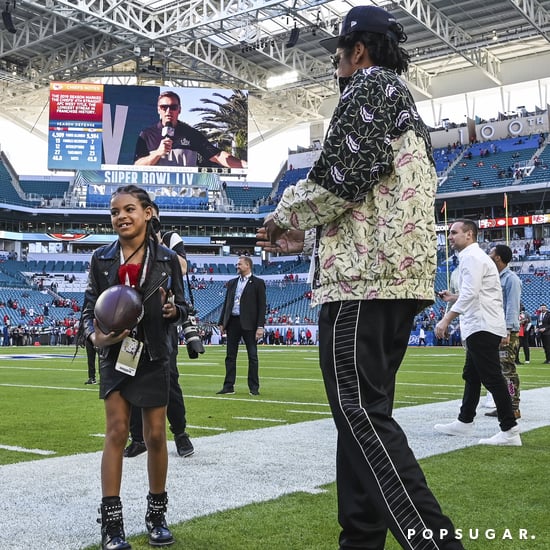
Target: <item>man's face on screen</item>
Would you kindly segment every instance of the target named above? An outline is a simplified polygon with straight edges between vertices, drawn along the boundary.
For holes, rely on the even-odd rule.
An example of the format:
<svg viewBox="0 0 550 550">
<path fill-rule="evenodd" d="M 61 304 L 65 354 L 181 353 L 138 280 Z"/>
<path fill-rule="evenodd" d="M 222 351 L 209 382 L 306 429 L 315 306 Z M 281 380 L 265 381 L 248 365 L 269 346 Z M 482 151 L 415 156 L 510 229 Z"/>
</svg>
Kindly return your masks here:
<svg viewBox="0 0 550 550">
<path fill-rule="evenodd" d="M 165 126 L 169 123 L 173 126 L 175 126 L 181 111 L 181 106 L 176 98 L 168 97 L 163 97 L 159 99 L 158 106 L 158 112 L 162 125 Z"/>
</svg>

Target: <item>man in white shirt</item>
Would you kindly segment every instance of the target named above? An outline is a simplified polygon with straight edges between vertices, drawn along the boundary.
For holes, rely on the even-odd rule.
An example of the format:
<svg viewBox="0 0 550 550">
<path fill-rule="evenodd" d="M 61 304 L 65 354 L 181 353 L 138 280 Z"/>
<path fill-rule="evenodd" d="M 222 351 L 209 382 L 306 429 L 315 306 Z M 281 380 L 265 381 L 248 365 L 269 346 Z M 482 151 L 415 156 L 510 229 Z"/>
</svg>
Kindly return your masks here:
<svg viewBox="0 0 550 550">
<path fill-rule="evenodd" d="M 520 431 L 514 416 L 511 398 L 500 365 L 499 350 L 502 340 L 507 338 L 507 332 L 503 306 L 502 290 L 498 271 L 493 261 L 477 244 L 477 225 L 470 220 L 459 220 L 452 224 L 449 234 L 449 241 L 454 250 L 459 253 L 458 296 L 445 289 L 439 295 L 444 301 L 453 303 L 435 329 L 437 338 L 443 338 L 447 332 L 449 325 L 455 318 L 459 317 L 462 337 L 466 344 L 466 359 L 463 372 L 465 384 L 462 404 L 457 420 L 447 424 L 435 424 L 435 430 L 448 435 L 472 435 L 474 428 L 473 423 L 480 397 L 482 383 L 493 396 L 497 410 L 501 431 L 489 438 L 480 440 L 479 444 L 521 446 Z"/>
<path fill-rule="evenodd" d="M 420 327 L 419 332 L 419 346 L 426 346 L 425 333 L 425 332 L 424 328 Z"/>
</svg>

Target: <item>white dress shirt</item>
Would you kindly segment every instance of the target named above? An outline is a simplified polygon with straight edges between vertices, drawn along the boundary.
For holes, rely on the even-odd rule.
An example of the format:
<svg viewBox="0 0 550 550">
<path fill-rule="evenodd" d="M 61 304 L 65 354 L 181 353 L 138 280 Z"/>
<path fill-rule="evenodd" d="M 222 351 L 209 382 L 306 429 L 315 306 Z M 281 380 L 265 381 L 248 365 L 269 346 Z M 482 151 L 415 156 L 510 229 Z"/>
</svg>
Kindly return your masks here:
<svg viewBox="0 0 550 550">
<path fill-rule="evenodd" d="M 232 311 L 232 315 L 239 316 L 240 314 L 240 299 L 246 285 L 250 279 L 250 275 L 246 276 L 239 276 L 235 293 L 235 296 Z"/>
<path fill-rule="evenodd" d="M 460 325 L 462 338 L 465 339 L 476 332 L 485 331 L 505 338 L 507 334 L 503 305 L 502 290 L 498 271 L 492 259 L 481 249 L 477 243 L 473 243 L 459 253 L 458 281 L 459 287 L 459 295 L 457 301 L 451 306 L 451 311 L 460 314 Z"/>
</svg>

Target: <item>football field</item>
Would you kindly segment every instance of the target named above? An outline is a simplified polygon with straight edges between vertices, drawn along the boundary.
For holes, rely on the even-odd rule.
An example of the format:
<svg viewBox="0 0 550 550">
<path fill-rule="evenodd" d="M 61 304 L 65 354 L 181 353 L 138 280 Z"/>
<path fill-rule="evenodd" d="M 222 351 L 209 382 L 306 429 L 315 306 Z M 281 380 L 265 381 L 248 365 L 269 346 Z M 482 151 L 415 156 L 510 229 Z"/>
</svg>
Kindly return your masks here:
<svg viewBox="0 0 550 550">
<path fill-rule="evenodd" d="M 315 347 L 264 346 L 260 348 L 261 396 L 250 397 L 246 383 L 246 352 L 240 352 L 236 395 L 216 396 L 223 382 L 224 347 L 210 346 L 199 359 L 189 360 L 185 348 L 180 348 L 179 364 L 188 417 L 188 431 L 195 446 L 195 455 L 185 459 L 178 457 L 169 435 L 168 520 L 175 532 L 175 549 L 208 550 L 274 549 L 319 550 L 336 549 L 338 532 L 334 485 L 335 432 L 326 401 Z M 461 369 L 464 358 L 463 348 L 410 348 L 398 377 L 395 416 L 404 427 L 414 451 L 421 459 L 430 485 L 464 537 L 466 549 L 541 550 L 550 548 L 550 531 L 547 525 L 548 454 L 550 438 L 550 370 L 540 349 L 532 349 L 531 364 L 517 367 L 521 378 L 524 445 L 520 448 L 491 448 L 476 446 L 477 439 L 498 431 L 496 420 L 484 416 L 485 409 L 479 408 L 477 437 L 464 440 L 442 436 L 433 431 L 433 423 L 455 419 L 462 390 Z M 100 495 L 99 471 L 104 425 L 103 405 L 96 386 L 84 386 L 87 377 L 85 353 L 81 349 L 75 359 L 73 347 L 10 348 L 0 349 L 0 483 L 3 488 L 2 525 L 16 524 L 19 534 L 14 541 L 6 528 L 0 535 L 0 548 L 88 548 L 99 542 L 99 527 L 95 522 Z M 145 455 L 125 460 L 122 496 L 127 530 L 134 549 L 148 548 L 143 525 L 147 488 Z M 395 541 L 388 539 L 387 550 L 398 549 Z"/>
</svg>

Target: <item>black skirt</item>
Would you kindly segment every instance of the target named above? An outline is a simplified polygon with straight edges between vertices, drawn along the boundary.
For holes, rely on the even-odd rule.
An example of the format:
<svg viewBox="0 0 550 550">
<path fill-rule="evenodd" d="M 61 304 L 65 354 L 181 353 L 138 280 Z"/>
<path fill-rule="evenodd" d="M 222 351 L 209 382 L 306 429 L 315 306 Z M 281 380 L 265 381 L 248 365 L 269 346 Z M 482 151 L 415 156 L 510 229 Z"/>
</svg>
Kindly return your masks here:
<svg viewBox="0 0 550 550">
<path fill-rule="evenodd" d="M 122 396 L 132 405 L 138 407 L 157 407 L 166 406 L 168 402 L 169 386 L 169 359 L 150 360 L 146 348 L 143 349 L 135 376 L 129 376 L 114 369 L 120 348 L 120 344 L 107 349 L 100 357 L 100 398 L 105 399 L 114 391 L 120 391 Z"/>
</svg>

